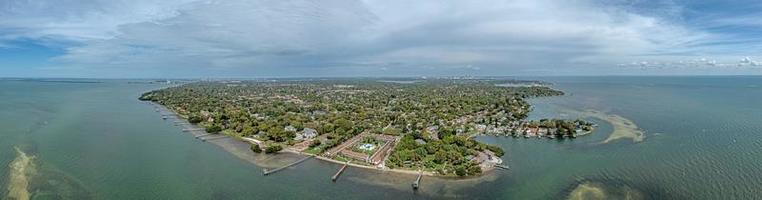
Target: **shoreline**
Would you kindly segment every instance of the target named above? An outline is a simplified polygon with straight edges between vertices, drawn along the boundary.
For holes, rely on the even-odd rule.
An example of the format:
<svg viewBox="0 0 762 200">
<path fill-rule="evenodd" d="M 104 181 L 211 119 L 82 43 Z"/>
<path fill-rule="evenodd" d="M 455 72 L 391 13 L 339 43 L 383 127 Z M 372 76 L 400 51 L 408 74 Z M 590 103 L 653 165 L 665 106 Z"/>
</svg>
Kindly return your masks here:
<svg viewBox="0 0 762 200">
<path fill-rule="evenodd" d="M 439 175 L 424 171 L 418 172 L 418 171 L 399 169 L 380 169 L 376 167 L 365 165 L 357 164 L 350 162 L 344 162 L 332 159 L 326 157 L 320 156 L 315 155 L 315 159 L 316 158 L 323 161 L 339 164 L 346 164 L 349 166 L 366 169 L 375 170 L 383 172 L 392 172 L 396 173 L 412 175 L 416 175 L 420 174 L 425 176 L 438 177 L 449 177 L 447 176 Z M 294 152 L 290 152 L 288 153 L 292 153 Z"/>
<path fill-rule="evenodd" d="M 390 172 L 408 175 L 418 175 L 420 174 L 425 176 L 441 178 L 469 179 L 477 177 L 481 177 L 485 175 L 489 172 L 494 171 L 497 167 L 494 166 L 482 169 L 482 173 L 478 175 L 460 177 L 451 175 L 443 175 L 437 174 L 427 171 L 422 171 L 403 169 L 382 169 L 372 166 L 358 164 L 350 162 L 345 162 L 310 153 L 298 152 L 285 148 L 280 153 L 265 155 L 267 154 L 255 155 L 255 157 L 260 156 L 265 158 L 261 159 L 255 159 L 253 160 L 245 158 L 235 147 L 223 144 L 217 140 L 213 141 L 204 141 L 217 145 L 227 152 L 241 159 L 248 161 L 257 166 L 263 168 L 277 168 L 277 166 L 269 166 L 259 162 L 274 158 L 280 154 L 303 155 L 311 155 L 322 161 L 341 165 L 346 164 L 349 166 L 381 172 Z M 167 107 L 158 103 L 150 101 L 144 101 L 153 106 L 156 112 L 158 112 L 164 120 L 176 120 L 172 123 L 181 128 L 184 133 L 189 133 L 198 140 L 200 135 L 201 136 L 208 134 L 202 127 L 192 124 L 180 115 Z M 223 134 L 214 134 L 231 140 L 242 145 L 251 145 L 251 142 L 238 139 L 232 136 Z M 165 117 L 170 114 L 173 117 Z"/>
<path fill-rule="evenodd" d="M 606 122 L 610 123 L 613 129 L 607 138 L 599 142 L 601 144 L 605 144 L 620 140 L 631 140 L 632 143 L 638 143 L 642 142 L 646 139 L 646 135 L 644 130 L 640 129 L 635 122 L 630 119 L 624 117 L 620 115 L 602 112 L 603 111 L 594 110 L 578 111 L 567 109 L 568 113 L 580 116 L 590 117 L 597 118 Z"/>
</svg>

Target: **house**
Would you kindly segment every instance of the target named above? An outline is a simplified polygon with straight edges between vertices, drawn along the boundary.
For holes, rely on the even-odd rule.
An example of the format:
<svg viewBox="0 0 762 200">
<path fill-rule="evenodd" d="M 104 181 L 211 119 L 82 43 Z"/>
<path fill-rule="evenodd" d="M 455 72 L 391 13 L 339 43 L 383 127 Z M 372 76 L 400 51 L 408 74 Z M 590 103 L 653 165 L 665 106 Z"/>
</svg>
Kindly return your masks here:
<svg viewBox="0 0 762 200">
<path fill-rule="evenodd" d="M 301 133 L 302 136 L 307 139 L 311 139 L 316 137 L 318 136 L 318 132 L 314 129 L 310 128 L 304 128 L 304 129 Z"/>
<path fill-rule="evenodd" d="M 476 158 L 472 155 L 468 155 L 464 158 L 469 161 L 473 161 L 474 158 Z"/>
<path fill-rule="evenodd" d="M 438 140 L 438 131 L 439 127 L 437 126 L 430 126 L 426 128 L 426 130 L 429 134 L 429 139 L 434 140 Z"/>
<path fill-rule="evenodd" d="M 543 136 L 548 134 L 548 129 L 544 128 L 540 128 L 539 130 L 539 134 L 537 135 Z"/>
<path fill-rule="evenodd" d="M 476 130 L 476 131 L 481 133 L 485 131 L 487 127 L 487 126 L 483 124 L 478 124 L 474 126 Z"/>
<path fill-rule="evenodd" d="M 290 126 L 286 126 L 284 129 L 285 131 L 290 132 L 295 132 L 298 130 L 294 127 L 289 125 Z"/>
<path fill-rule="evenodd" d="M 314 112 L 313 110 L 312 115 L 321 116 L 326 115 L 327 113 L 326 111 L 318 110 L 315 111 Z"/>
</svg>

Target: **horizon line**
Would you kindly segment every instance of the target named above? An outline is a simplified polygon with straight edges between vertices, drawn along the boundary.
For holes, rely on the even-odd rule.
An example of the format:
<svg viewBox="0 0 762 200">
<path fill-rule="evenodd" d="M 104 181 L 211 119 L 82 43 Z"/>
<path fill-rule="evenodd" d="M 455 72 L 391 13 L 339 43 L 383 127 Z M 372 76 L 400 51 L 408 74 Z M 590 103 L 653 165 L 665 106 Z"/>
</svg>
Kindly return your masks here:
<svg viewBox="0 0 762 200">
<path fill-rule="evenodd" d="M 456 75 L 444 75 L 428 76 L 424 75 L 416 76 L 273 76 L 251 77 L 172 77 L 126 77 L 122 78 L 108 77 L 97 78 L 91 77 L 30 77 L 32 76 L 26 77 L 0 76 L 0 80 L 15 79 L 78 79 L 101 80 L 150 80 L 154 79 L 167 80 L 243 80 L 268 79 L 353 79 L 362 78 L 371 79 L 394 78 L 412 78 L 416 79 L 437 78 L 454 78 L 459 77 L 482 78 L 533 78 L 556 77 L 753 77 L 762 76 L 762 75 L 738 74 L 707 74 L 703 75 L 677 74 L 673 75 L 515 75 L 493 76 Z"/>
</svg>

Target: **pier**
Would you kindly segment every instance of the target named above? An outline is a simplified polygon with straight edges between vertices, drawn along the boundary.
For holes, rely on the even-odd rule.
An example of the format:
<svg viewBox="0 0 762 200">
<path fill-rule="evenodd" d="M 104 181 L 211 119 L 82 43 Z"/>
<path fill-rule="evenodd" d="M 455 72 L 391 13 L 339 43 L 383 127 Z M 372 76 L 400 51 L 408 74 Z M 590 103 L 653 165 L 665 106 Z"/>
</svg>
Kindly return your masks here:
<svg viewBox="0 0 762 200">
<path fill-rule="evenodd" d="M 510 169 L 509 166 L 505 165 L 496 165 L 494 166 L 500 169 L 509 170 Z"/>
<path fill-rule="evenodd" d="M 204 134 L 200 135 L 194 137 L 197 139 L 198 139 L 202 137 L 213 135 L 214 134 L 212 134 L 206 133 L 208 134 Z"/>
<path fill-rule="evenodd" d="M 225 135 L 221 135 L 219 136 L 213 137 L 215 136 L 204 138 L 200 138 L 201 140 L 205 142 L 206 141 L 220 139 L 229 137 Z"/>
<path fill-rule="evenodd" d="M 332 177 L 331 180 L 334 182 L 336 182 L 339 177 L 347 167 L 349 162 L 348 160 Z"/>
<path fill-rule="evenodd" d="M 287 168 L 298 164 L 303 162 L 313 157 L 314 157 L 314 155 L 310 155 L 310 156 L 305 157 L 296 161 L 292 163 L 272 170 L 263 169 L 263 175 L 266 176 L 270 174 L 272 174 Z"/>
<path fill-rule="evenodd" d="M 196 131 L 201 131 L 206 129 L 200 128 L 187 128 L 182 130 L 183 132 Z"/>
<path fill-rule="evenodd" d="M 415 190 L 417 190 L 419 188 L 421 179 L 422 179 L 423 174 L 420 171 L 416 179 L 412 184 L 412 188 Z"/>
</svg>

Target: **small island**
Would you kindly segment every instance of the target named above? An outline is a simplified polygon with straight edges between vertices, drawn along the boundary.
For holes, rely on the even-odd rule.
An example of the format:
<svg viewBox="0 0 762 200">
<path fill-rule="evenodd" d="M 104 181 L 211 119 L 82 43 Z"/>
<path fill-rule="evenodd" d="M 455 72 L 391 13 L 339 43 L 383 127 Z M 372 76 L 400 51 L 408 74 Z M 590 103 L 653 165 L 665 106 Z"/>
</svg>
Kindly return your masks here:
<svg viewBox="0 0 762 200">
<path fill-rule="evenodd" d="M 451 79 L 384 80 L 380 79 L 261 80 L 239 81 L 205 81 L 186 84 L 145 93 L 139 99 L 154 102 L 164 106 L 189 122 L 204 128 L 208 133 L 226 135 L 251 143 L 253 151 L 257 153 L 274 153 L 282 151 L 312 155 L 325 160 L 342 163 L 351 163 L 355 166 L 407 173 L 423 173 L 429 175 L 452 176 L 473 176 L 502 165 L 501 156 L 505 153 L 502 148 L 475 141 L 474 137 L 480 134 L 562 139 L 572 138 L 592 132 L 594 125 L 583 120 L 545 119 L 534 121 L 525 120 L 531 108 L 526 98 L 563 95 L 563 92 L 550 88 L 546 83 L 534 81 L 475 79 Z"/>
</svg>

